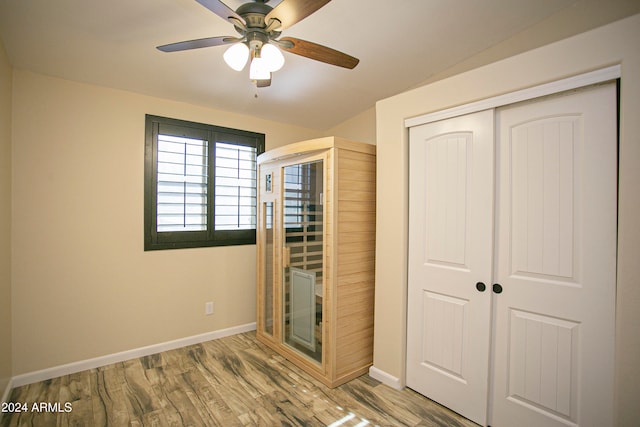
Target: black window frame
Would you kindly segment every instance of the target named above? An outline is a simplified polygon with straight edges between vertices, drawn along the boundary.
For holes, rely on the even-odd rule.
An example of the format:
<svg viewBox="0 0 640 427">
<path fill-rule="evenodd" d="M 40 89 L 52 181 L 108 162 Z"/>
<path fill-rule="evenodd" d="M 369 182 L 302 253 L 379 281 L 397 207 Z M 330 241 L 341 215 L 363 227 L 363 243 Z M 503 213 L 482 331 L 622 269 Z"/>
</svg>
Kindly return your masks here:
<svg viewBox="0 0 640 427">
<path fill-rule="evenodd" d="M 230 230 L 215 230 L 215 146 L 217 142 L 253 147 L 256 149 L 256 157 L 265 151 L 265 135 L 260 133 L 146 114 L 145 118 L 144 189 L 144 251 L 171 249 L 241 245 L 256 244 L 256 229 Z M 183 231 L 157 232 L 157 147 L 158 135 L 162 129 L 161 134 L 196 138 L 208 141 L 208 164 L 209 170 L 207 186 L 207 229 L 203 231 Z"/>
</svg>

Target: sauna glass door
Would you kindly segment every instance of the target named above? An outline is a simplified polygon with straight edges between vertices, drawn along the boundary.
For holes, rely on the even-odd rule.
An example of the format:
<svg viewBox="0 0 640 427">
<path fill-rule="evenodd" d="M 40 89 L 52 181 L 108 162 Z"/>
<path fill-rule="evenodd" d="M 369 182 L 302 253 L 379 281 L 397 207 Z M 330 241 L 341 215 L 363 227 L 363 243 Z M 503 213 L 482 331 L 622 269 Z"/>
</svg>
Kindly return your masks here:
<svg viewBox="0 0 640 427">
<path fill-rule="evenodd" d="M 273 267 L 274 259 L 274 229 L 273 225 L 274 213 L 274 202 L 271 201 L 263 203 L 262 221 L 263 239 L 263 253 L 262 292 L 263 309 L 262 310 L 262 320 L 263 332 L 271 336 L 274 334 L 273 324 L 274 320 L 274 271 Z"/>
<path fill-rule="evenodd" d="M 283 339 L 286 344 L 318 362 L 322 363 L 323 259 L 323 160 L 283 167 L 283 312 Z"/>
</svg>

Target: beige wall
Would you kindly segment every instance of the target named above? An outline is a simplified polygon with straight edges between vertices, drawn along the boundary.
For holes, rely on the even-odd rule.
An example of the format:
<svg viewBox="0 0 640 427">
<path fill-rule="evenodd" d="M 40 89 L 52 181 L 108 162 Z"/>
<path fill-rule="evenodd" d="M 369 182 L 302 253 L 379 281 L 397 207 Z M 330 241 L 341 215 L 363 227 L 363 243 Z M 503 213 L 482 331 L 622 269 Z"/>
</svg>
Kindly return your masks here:
<svg viewBox="0 0 640 427">
<path fill-rule="evenodd" d="M 376 112 L 375 107 L 373 107 L 332 128 L 325 132 L 325 136 L 340 136 L 349 139 L 374 144 L 376 143 Z"/>
<path fill-rule="evenodd" d="M 143 252 L 143 182 L 145 113 L 266 133 L 267 149 L 292 142 L 322 136 L 320 132 L 206 108 L 52 78 L 14 69 L 13 116 L 13 374 L 17 375 L 64 364 L 254 322 L 255 318 L 255 245 Z M 214 301 L 215 314 L 204 316 L 205 301 Z"/>
<path fill-rule="evenodd" d="M 2 43 L 0 43 L 0 399 L 2 396 L 12 375 L 11 356 L 12 347 L 11 330 L 11 103 L 12 71 L 5 53 Z"/>
<path fill-rule="evenodd" d="M 640 407 L 637 403 L 640 389 L 640 266 L 640 167 L 640 14 L 625 20 L 516 56 L 380 101 L 377 105 L 377 245 L 374 367 L 404 382 L 405 375 L 408 189 L 408 133 L 403 124 L 404 119 L 582 73 L 614 64 L 622 65 L 620 144 L 619 243 L 616 334 L 616 413 L 618 426 L 635 425 L 640 417 Z"/>
</svg>

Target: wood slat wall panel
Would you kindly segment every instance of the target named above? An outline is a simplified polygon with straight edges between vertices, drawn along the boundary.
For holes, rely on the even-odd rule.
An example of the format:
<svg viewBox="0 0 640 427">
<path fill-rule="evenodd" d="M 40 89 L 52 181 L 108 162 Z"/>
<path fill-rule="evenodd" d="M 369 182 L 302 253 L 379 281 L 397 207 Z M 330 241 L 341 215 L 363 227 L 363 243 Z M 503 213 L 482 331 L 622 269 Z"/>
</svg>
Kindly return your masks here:
<svg viewBox="0 0 640 427">
<path fill-rule="evenodd" d="M 341 200 L 340 203 L 342 212 L 367 212 L 375 214 L 376 208 L 375 204 L 375 200 L 371 201 L 353 201 Z"/>
<path fill-rule="evenodd" d="M 339 225 L 344 230 L 349 230 L 349 232 L 365 232 L 373 234 L 375 237 L 375 219 L 363 219 L 362 221 L 357 221 L 343 222 Z M 345 235 L 346 231 L 345 231 L 340 235 Z"/>
<path fill-rule="evenodd" d="M 356 159 L 348 157 L 350 153 L 341 150 L 342 155 L 339 161 L 339 168 L 344 170 L 363 171 L 375 171 L 375 164 L 370 161 L 370 158 L 375 157 L 370 155 L 361 155 Z"/>
<path fill-rule="evenodd" d="M 340 285 L 346 286 L 363 282 L 366 283 L 370 283 L 374 280 L 375 276 L 375 271 L 365 271 L 363 272 L 359 272 L 348 274 L 344 274 L 340 276 Z M 346 292 L 345 288 L 341 287 L 342 293 Z"/>
<path fill-rule="evenodd" d="M 336 332 L 336 345 L 340 356 L 336 361 L 336 376 L 346 376 L 372 363 L 373 343 L 374 276 L 375 264 L 375 210 L 376 190 L 375 179 L 370 178 L 375 175 L 375 156 L 366 154 L 339 150 L 338 155 L 339 168 L 337 186 L 338 211 L 337 218 L 337 262 L 338 266 L 337 291 L 337 322 L 340 326 Z"/>
<path fill-rule="evenodd" d="M 338 222 L 341 224 L 347 224 L 355 222 L 363 222 L 365 221 L 369 223 L 375 223 L 375 217 L 371 218 L 375 213 L 371 212 L 344 211 L 340 211 L 338 215 Z"/>
<path fill-rule="evenodd" d="M 371 244 L 372 240 L 361 240 L 353 242 L 341 243 L 338 248 L 338 256 L 354 253 L 361 252 L 362 244 Z M 371 255 L 375 256 L 375 252 L 376 251 L 372 250 L 373 254 Z"/>
<path fill-rule="evenodd" d="M 343 170 L 341 173 L 341 178 L 350 181 L 366 181 L 368 182 L 375 181 L 376 177 L 376 172 L 374 171 Z"/>
<path fill-rule="evenodd" d="M 339 191 L 338 201 L 354 201 L 358 202 L 362 201 L 369 202 L 376 200 L 376 195 L 375 191 L 373 192 L 368 192 L 348 189 Z"/>
<path fill-rule="evenodd" d="M 339 250 L 339 259 L 341 266 L 352 264 L 356 264 L 370 262 L 375 259 L 375 250 L 370 250 L 366 251 L 355 247 L 351 244 L 352 251 L 348 252 Z M 348 274 L 350 274 L 343 270 L 340 275 L 341 276 Z"/>
<path fill-rule="evenodd" d="M 341 245 L 339 246 L 339 250 L 342 245 L 352 243 L 363 244 L 375 242 L 375 235 L 370 232 L 353 232 L 353 231 L 349 233 L 341 235 Z"/>
<path fill-rule="evenodd" d="M 368 181 L 346 180 L 340 180 L 341 184 L 343 188 L 352 190 L 356 191 L 360 191 L 372 193 L 375 193 L 376 189 L 376 185 L 375 182 Z M 362 201 L 361 199 L 357 201 Z"/>
<path fill-rule="evenodd" d="M 341 168 L 343 164 L 342 162 L 346 160 L 354 160 L 361 161 L 367 163 L 367 166 L 364 166 L 364 168 L 371 168 L 371 159 L 373 156 L 373 168 L 375 168 L 375 147 L 373 147 L 373 150 L 366 152 L 357 151 L 345 149 L 340 149 L 340 162 Z"/>
<path fill-rule="evenodd" d="M 362 272 L 366 272 L 370 270 L 375 268 L 375 263 L 374 259 L 369 261 L 360 263 L 342 264 L 338 267 L 341 275 L 348 275 L 354 273 Z"/>
</svg>

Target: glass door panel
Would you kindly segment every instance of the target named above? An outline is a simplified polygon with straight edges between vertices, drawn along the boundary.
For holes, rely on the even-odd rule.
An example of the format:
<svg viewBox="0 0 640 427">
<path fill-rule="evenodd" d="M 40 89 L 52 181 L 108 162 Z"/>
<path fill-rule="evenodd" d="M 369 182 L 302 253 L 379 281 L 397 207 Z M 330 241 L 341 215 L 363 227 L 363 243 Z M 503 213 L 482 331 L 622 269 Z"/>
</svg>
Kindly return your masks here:
<svg viewBox="0 0 640 427">
<path fill-rule="evenodd" d="M 283 234 L 284 247 L 283 254 L 283 319 L 284 341 L 288 345 L 318 362 L 322 363 L 323 251 L 323 160 L 284 167 L 283 184 Z"/>
<path fill-rule="evenodd" d="M 273 305 L 274 285 L 274 276 L 273 261 L 274 241 L 273 224 L 274 206 L 274 202 L 265 202 L 263 205 L 263 212 L 264 248 L 263 295 L 263 317 L 264 333 L 273 336 L 274 309 Z"/>
</svg>

